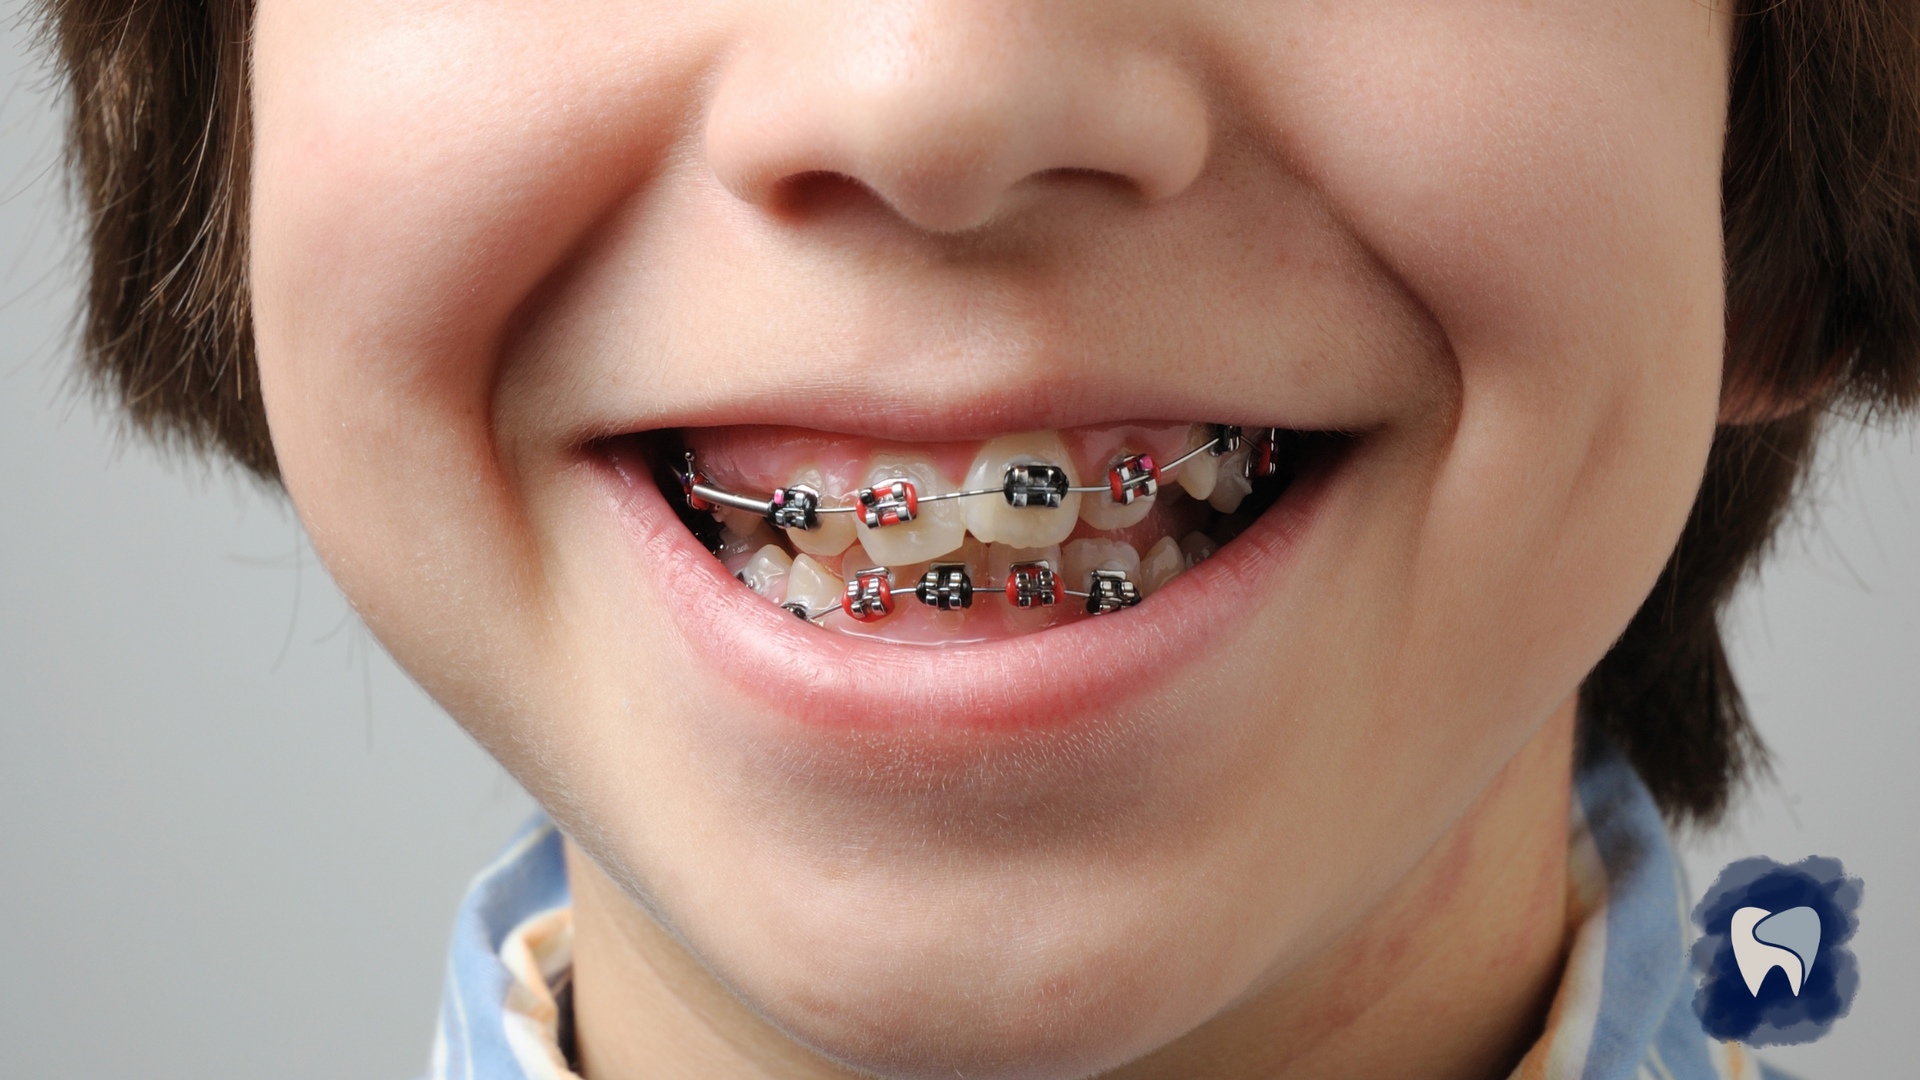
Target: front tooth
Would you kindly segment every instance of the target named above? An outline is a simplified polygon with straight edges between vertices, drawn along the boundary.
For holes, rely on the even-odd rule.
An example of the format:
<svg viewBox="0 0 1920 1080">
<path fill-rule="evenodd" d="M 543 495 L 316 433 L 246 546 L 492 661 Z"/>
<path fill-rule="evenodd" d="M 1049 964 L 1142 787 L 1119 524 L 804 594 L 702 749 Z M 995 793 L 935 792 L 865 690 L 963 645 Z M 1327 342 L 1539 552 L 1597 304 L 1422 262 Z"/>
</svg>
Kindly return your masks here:
<svg viewBox="0 0 1920 1080">
<path fill-rule="evenodd" d="M 1143 595 L 1151 595 L 1187 569 L 1185 557 L 1179 545 L 1172 536 L 1164 536 L 1154 544 L 1140 561 L 1139 589 Z"/>
<path fill-rule="evenodd" d="M 1115 501 L 1110 492 L 1084 495 L 1080 508 L 1080 518 L 1097 530 L 1115 530 L 1129 527 L 1143 520 L 1151 511 L 1157 495 L 1141 497 L 1128 504 L 1121 504 Z M 1103 472 L 1100 479 L 1105 482 L 1109 475 Z"/>
<path fill-rule="evenodd" d="M 1223 513 L 1233 513 L 1252 489 L 1252 483 L 1245 475 L 1247 463 L 1251 454 L 1250 444 L 1244 443 L 1241 448 L 1218 459 L 1218 470 L 1216 484 L 1208 499 L 1209 504 L 1215 509 Z"/>
<path fill-rule="evenodd" d="M 795 548 L 802 552 L 819 557 L 838 556 L 852 546 L 856 540 L 855 515 L 850 513 L 819 514 L 817 527 L 811 530 L 787 529 L 786 534 Z M 835 491 L 820 467 L 811 466 L 802 470 L 789 482 L 789 486 L 804 485 L 823 493 Z M 833 505 L 834 499 L 823 499 L 823 505 Z"/>
<path fill-rule="evenodd" d="M 741 572 L 743 582 L 753 591 L 777 604 L 783 603 L 787 579 L 794 563 L 778 545 L 767 545 L 752 556 Z"/>
<path fill-rule="evenodd" d="M 1140 579 L 1141 559 L 1136 550 L 1125 541 L 1100 539 L 1084 539 L 1070 542 L 1062 548 L 1061 576 L 1065 588 L 1080 592 L 1086 591 L 1089 576 L 1093 570 L 1102 569 L 1120 570 L 1137 584 Z"/>
<path fill-rule="evenodd" d="M 1013 507 L 1000 495 L 977 496 L 960 501 L 966 502 L 966 528 L 983 543 L 1030 547 L 1045 547 L 1062 543 L 1071 533 L 1081 512 L 1082 496 L 1076 493 L 1066 495 L 1058 508 Z M 966 490 L 1001 489 L 1009 466 L 1042 464 L 1062 467 L 1072 487 L 1081 484 L 1066 446 L 1056 433 L 1048 431 L 998 437 L 986 443 L 976 456 L 965 481 Z"/>
<path fill-rule="evenodd" d="M 1178 470 L 1177 481 L 1184 490 L 1195 499 L 1204 500 L 1209 498 L 1215 488 L 1222 458 L 1209 452 L 1202 452 L 1188 459 Z M 1208 444 L 1213 439 L 1213 424 L 1195 424 L 1191 430 L 1184 453 L 1190 452 Z"/>
<path fill-rule="evenodd" d="M 810 617 L 839 608 L 844 590 L 844 582 L 829 571 L 811 555 L 803 554 L 795 558 L 787 574 L 784 604 L 803 604 Z"/>
<path fill-rule="evenodd" d="M 921 503 L 914 521 L 868 529 L 863 521 L 855 520 L 858 539 L 868 555 L 878 564 L 897 566 L 927 561 L 959 549 L 966 536 L 965 509 L 958 504 L 968 500 L 952 499 Z M 928 457 L 905 454 L 883 454 L 874 456 L 864 484 L 877 487 L 897 478 L 912 482 L 920 499 L 954 490 Z"/>
<path fill-rule="evenodd" d="M 985 575 L 988 569 L 988 547 L 970 535 L 957 550 L 936 560 L 945 564 L 960 564 L 965 566 L 971 579 L 978 588 L 986 579 Z"/>
</svg>

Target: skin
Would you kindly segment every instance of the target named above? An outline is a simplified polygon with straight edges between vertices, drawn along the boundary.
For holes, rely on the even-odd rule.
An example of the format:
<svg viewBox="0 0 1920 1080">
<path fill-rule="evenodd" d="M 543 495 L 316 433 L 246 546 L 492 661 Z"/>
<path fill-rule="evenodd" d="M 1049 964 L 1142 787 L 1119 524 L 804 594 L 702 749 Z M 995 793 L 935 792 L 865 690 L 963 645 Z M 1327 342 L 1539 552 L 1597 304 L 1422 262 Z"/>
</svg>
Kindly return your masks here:
<svg viewBox="0 0 1920 1080">
<path fill-rule="evenodd" d="M 384 644 L 552 813 L 571 839 L 581 1047 L 590 1077 L 827 1075 L 1077 1077 L 1124 1065 L 1137 1076 L 1503 1075 L 1538 1034 L 1564 949 L 1566 818 L 1575 690 L 1650 589 L 1694 497 L 1717 413 L 1723 316 L 1718 196 L 1729 21 L 1690 0 L 1301 2 L 514 3 L 262 0 L 257 13 L 252 278 L 263 390 L 286 485 L 326 565 Z M 595 437 L 728 419 L 830 427 L 857 384 L 897 387 L 892 437 L 985 438 L 1034 385 L 1050 388 L 1035 427 L 1131 419 L 1248 421 L 1363 432 L 1277 575 L 1246 594 L 1235 632 L 1073 732 L 800 732 L 772 703 L 708 669 L 613 498 Z"/>
</svg>

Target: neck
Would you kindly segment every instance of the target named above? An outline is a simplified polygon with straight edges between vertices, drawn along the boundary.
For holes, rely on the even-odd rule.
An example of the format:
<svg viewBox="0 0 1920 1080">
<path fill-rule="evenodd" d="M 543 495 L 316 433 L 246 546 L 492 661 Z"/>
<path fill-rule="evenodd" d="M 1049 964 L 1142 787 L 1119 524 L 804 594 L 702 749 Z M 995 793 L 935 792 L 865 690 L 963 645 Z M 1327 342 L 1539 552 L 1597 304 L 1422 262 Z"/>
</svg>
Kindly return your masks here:
<svg viewBox="0 0 1920 1080">
<path fill-rule="evenodd" d="M 1538 1037 L 1561 970 L 1568 927 L 1566 862 L 1574 715 L 1571 700 L 1544 725 L 1407 877 L 1352 928 L 1311 961 L 1168 1046 L 1106 1076 L 1122 1080 L 1207 1076 L 1225 1080 L 1288 1080 L 1393 1075 L 1465 1080 L 1505 1076 Z M 569 842 L 567 853 L 575 921 L 575 1017 L 584 1074 L 593 1080 L 699 1077 L 711 1080 L 851 1080 L 857 1076 L 794 1042 L 748 1009 Z"/>
</svg>

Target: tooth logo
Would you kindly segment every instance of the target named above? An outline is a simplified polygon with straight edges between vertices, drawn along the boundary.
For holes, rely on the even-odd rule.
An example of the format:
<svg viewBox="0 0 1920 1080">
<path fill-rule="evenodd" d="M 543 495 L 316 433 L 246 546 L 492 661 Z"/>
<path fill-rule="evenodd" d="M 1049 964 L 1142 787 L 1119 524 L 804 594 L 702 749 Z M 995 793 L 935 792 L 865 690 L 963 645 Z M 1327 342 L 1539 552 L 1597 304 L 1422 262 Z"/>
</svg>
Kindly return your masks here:
<svg viewBox="0 0 1920 1080">
<path fill-rule="evenodd" d="M 1702 933 L 1690 950 L 1692 965 L 1701 977 L 1692 1006 L 1706 1034 L 1716 1039 L 1759 1047 L 1807 1043 L 1823 1037 L 1849 1011 L 1860 985 L 1860 961 L 1849 946 L 1858 929 L 1863 882 L 1847 875 L 1839 860 L 1815 855 L 1788 866 L 1762 856 L 1749 856 L 1725 866 L 1691 915 Z"/>
<path fill-rule="evenodd" d="M 1799 996 L 1804 979 L 1811 969 L 1820 944 L 1821 926 L 1819 915 L 1812 907 L 1798 906 L 1774 913 L 1760 907 L 1746 906 L 1735 911 L 1731 921 L 1731 943 L 1737 965 L 1751 995 L 1757 998 L 1766 976 L 1777 966 L 1786 974 L 1793 996 Z"/>
</svg>

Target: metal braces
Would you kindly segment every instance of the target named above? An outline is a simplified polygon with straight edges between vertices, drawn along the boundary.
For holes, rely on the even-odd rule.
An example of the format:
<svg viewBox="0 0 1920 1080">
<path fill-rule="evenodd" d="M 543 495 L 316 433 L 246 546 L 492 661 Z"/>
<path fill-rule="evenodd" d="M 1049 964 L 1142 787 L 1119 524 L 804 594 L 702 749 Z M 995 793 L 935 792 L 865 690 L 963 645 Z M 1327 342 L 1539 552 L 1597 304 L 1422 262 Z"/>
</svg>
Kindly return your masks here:
<svg viewBox="0 0 1920 1080">
<path fill-rule="evenodd" d="M 1120 506 L 1156 495 L 1162 478 L 1204 452 L 1216 458 L 1240 449 L 1246 440 L 1241 426 L 1212 425 L 1209 440 L 1162 467 L 1148 454 L 1127 455 L 1116 460 L 1108 470 L 1106 485 L 1071 485 L 1064 467 L 1042 463 L 1014 463 L 1005 470 L 1001 486 L 921 496 L 912 480 L 900 477 L 855 491 L 848 505 L 824 506 L 821 492 L 805 484 L 781 488 L 765 499 L 740 494 L 715 486 L 699 471 L 694 451 L 685 452 L 685 468 L 677 472 L 688 507 L 705 512 L 722 506 L 755 514 L 777 528 L 810 531 L 819 527 L 822 514 L 855 513 L 869 530 L 915 521 L 922 503 L 999 495 L 1013 508 L 1058 509 L 1068 494 L 1107 494 Z M 1286 432 L 1276 428 L 1260 428 L 1243 472 L 1248 479 L 1271 477 L 1279 473 Z"/>
<path fill-rule="evenodd" d="M 1063 466 L 1041 463 L 1017 463 L 1006 468 L 1002 486 L 921 496 L 912 480 L 899 477 L 853 492 L 851 505 L 823 506 L 821 493 L 808 485 L 790 485 L 761 500 L 716 487 L 698 469 L 694 451 L 685 452 L 685 469 L 676 472 L 688 507 L 702 512 L 726 507 L 758 515 L 777 528 L 810 531 L 819 527 L 821 514 L 855 513 L 870 530 L 915 521 L 923 502 L 1000 495 L 1013 508 L 1058 509 L 1068 494 L 1107 494 L 1120 506 L 1157 495 L 1161 478 L 1204 452 L 1217 458 L 1241 449 L 1248 440 L 1240 426 L 1212 425 L 1209 440 L 1162 467 L 1148 453 L 1122 456 L 1109 468 L 1106 485 L 1072 485 Z M 933 563 L 911 590 L 913 598 L 942 612 L 970 609 L 977 594 L 999 595 L 1018 608 L 1052 607 L 1064 596 L 1082 600 L 1087 615 L 1104 615 L 1138 605 L 1144 597 L 1137 584 L 1119 569 L 1090 570 L 1085 591 L 1063 588 L 1058 573 L 1044 561 L 1012 564 L 1000 585 L 975 585 L 964 563 Z M 837 610 L 859 622 L 874 622 L 894 614 L 897 605 L 892 572 L 882 566 L 860 570 L 847 580 L 839 607 L 816 612 L 795 601 L 780 606 L 801 619 L 818 624 Z M 1253 480 L 1278 475 L 1288 432 L 1275 428 L 1259 428 L 1242 475 Z"/>
<path fill-rule="evenodd" d="M 1088 615 L 1103 615 L 1138 605 L 1144 597 L 1136 584 L 1121 570 L 1097 569 L 1089 572 L 1086 591 L 1062 589 L 1058 573 L 1044 561 L 1013 563 L 1003 584 L 976 586 L 966 565 L 957 563 L 933 563 L 914 586 L 911 595 L 923 604 L 941 611 L 970 610 L 977 595 L 997 595 L 1018 608 L 1053 607 L 1064 597 L 1083 599 Z M 883 566 L 858 570 L 846 583 L 839 608 L 814 613 L 798 601 L 781 606 L 801 619 L 818 623 L 836 610 L 859 622 L 876 622 L 894 613 L 898 604 L 892 572 Z"/>
</svg>

